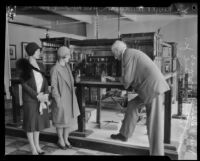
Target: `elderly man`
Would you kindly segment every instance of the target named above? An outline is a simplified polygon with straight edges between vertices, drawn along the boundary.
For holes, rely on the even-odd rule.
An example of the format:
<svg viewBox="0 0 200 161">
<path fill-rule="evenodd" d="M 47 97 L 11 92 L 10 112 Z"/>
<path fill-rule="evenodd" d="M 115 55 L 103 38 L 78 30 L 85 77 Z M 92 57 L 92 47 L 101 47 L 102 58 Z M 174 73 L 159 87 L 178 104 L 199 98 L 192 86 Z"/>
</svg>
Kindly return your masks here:
<svg viewBox="0 0 200 161">
<path fill-rule="evenodd" d="M 128 138 L 132 136 L 137 122 L 138 116 L 138 110 L 145 105 L 147 110 L 147 131 L 149 140 L 150 148 L 150 155 L 164 155 L 164 96 L 164 92 L 169 90 L 169 87 L 163 76 L 161 72 L 151 59 L 147 55 L 141 51 L 131 48 L 127 48 L 125 43 L 121 41 L 117 40 L 112 46 L 112 51 L 114 55 L 115 59 L 121 60 L 123 68 L 122 77 L 119 78 L 120 82 L 124 85 L 125 89 L 131 87 L 135 90 L 138 95 L 135 99 L 131 100 L 128 104 L 127 110 L 124 117 L 120 131 L 118 134 L 112 134 L 111 137 L 113 139 L 117 139 L 123 141 L 127 141 Z M 115 78 L 108 76 L 107 79 L 115 80 Z"/>
</svg>

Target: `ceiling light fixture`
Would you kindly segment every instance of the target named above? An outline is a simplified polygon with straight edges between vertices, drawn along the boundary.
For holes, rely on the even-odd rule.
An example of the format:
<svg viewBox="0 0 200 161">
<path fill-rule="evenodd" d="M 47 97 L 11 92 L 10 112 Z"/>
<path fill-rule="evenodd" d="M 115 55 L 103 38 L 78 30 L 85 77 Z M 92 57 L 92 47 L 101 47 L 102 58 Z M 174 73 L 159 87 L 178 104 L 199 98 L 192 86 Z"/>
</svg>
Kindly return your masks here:
<svg viewBox="0 0 200 161">
<path fill-rule="evenodd" d="M 177 13 L 181 16 L 183 16 L 187 14 L 188 12 L 189 7 L 187 6 L 182 3 L 176 3 L 175 6 L 177 10 Z"/>
<path fill-rule="evenodd" d="M 7 12 L 9 20 L 13 20 L 16 15 L 16 6 L 8 6 L 7 8 Z"/>
</svg>

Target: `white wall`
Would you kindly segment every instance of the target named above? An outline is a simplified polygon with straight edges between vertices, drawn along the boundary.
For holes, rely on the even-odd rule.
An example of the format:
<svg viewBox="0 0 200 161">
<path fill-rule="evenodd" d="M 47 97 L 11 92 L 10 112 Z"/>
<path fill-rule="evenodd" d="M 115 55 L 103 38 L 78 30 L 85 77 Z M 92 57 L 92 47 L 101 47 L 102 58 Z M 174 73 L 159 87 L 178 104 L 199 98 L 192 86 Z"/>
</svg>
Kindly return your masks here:
<svg viewBox="0 0 200 161">
<path fill-rule="evenodd" d="M 9 44 L 15 44 L 16 46 L 17 59 L 21 58 L 22 57 L 21 42 L 35 42 L 39 44 L 37 45 L 41 45 L 40 38 L 45 38 L 45 36 L 46 30 L 44 29 L 35 28 L 26 26 L 18 25 L 9 23 L 8 26 L 9 40 Z M 66 37 L 71 38 L 78 39 L 80 40 L 85 39 L 85 37 L 76 35 L 63 33 L 49 30 L 49 33 L 50 37 Z M 15 60 L 11 60 L 11 68 L 14 68 L 15 66 Z"/>
<path fill-rule="evenodd" d="M 194 83 L 197 83 L 197 18 L 188 18 L 190 19 L 181 20 L 177 20 L 165 26 L 161 29 L 161 34 L 163 34 L 164 40 L 168 41 L 177 42 L 178 44 L 178 48 L 177 53 L 178 57 L 185 68 L 186 72 L 189 72 L 190 79 L 192 76 L 192 80 L 188 80 L 191 81 Z M 186 45 L 187 43 L 189 48 L 191 49 L 185 49 Z"/>
</svg>

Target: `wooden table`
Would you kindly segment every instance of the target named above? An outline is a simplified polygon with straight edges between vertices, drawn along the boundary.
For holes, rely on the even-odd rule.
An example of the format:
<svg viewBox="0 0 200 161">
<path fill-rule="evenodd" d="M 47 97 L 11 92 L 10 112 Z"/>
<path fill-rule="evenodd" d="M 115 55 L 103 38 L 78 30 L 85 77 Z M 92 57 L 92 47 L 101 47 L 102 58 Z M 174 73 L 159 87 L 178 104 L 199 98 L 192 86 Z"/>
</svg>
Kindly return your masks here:
<svg viewBox="0 0 200 161">
<path fill-rule="evenodd" d="M 89 135 L 88 130 L 86 130 L 85 111 L 85 97 L 84 88 L 86 87 L 90 88 L 93 87 L 98 89 L 97 94 L 98 92 L 98 99 L 100 99 L 99 93 L 100 88 L 116 88 L 120 89 L 125 90 L 123 85 L 119 82 L 106 82 L 88 81 L 82 81 L 80 82 L 75 84 L 75 85 L 77 88 L 77 97 L 81 115 L 78 118 L 78 128 L 77 132 L 79 132 L 79 136 L 85 136 Z M 171 90 L 165 93 L 165 109 L 164 132 L 164 143 L 170 143 L 171 133 Z M 100 115 L 101 107 L 99 104 L 97 107 L 97 123 L 100 124 Z"/>
<path fill-rule="evenodd" d="M 76 131 L 78 134 L 78 136 L 86 136 L 90 134 L 91 132 L 92 131 L 88 132 L 85 127 L 86 123 L 85 118 L 85 97 L 84 88 L 86 87 L 90 88 L 93 87 L 97 88 L 97 99 L 100 100 L 100 88 L 113 88 L 124 89 L 124 87 L 121 83 L 117 82 L 106 82 L 90 81 L 82 81 L 78 83 L 75 83 L 75 85 L 77 88 L 76 92 L 77 96 L 78 104 L 79 104 L 80 112 L 81 113 L 79 117 L 78 118 L 78 130 Z M 100 116 L 101 106 L 98 102 L 97 109 L 97 122 L 100 127 Z M 74 134 L 76 135 L 75 132 Z"/>
</svg>

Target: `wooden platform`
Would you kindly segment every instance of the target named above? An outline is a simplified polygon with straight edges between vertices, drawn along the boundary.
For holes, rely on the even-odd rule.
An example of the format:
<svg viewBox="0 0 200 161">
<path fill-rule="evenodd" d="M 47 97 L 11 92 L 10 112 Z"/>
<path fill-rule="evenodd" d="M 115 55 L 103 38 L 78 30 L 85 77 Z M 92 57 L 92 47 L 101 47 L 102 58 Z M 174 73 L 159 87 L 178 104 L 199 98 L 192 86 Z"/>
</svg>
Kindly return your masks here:
<svg viewBox="0 0 200 161">
<path fill-rule="evenodd" d="M 93 139 L 83 138 L 85 137 L 79 137 L 71 136 L 70 135 L 69 140 L 73 146 L 81 148 L 84 148 L 96 150 L 105 152 L 109 152 L 118 154 L 127 155 L 135 155 L 148 156 L 149 154 L 149 148 L 137 146 L 130 146 L 124 145 L 117 143 L 110 143 L 105 141 L 101 141 Z M 26 136 L 23 130 L 18 128 L 10 127 L 6 127 L 6 135 L 8 135 L 26 138 Z M 45 141 L 53 143 L 56 143 L 57 141 L 57 136 L 55 133 L 51 133 L 43 132 L 40 135 L 40 139 L 41 141 Z M 176 160 L 178 159 L 178 155 L 176 151 L 174 150 L 167 149 L 167 145 L 165 148 L 165 155 L 167 156 L 171 159 Z"/>
<path fill-rule="evenodd" d="M 103 128 L 98 130 L 92 129 L 94 133 L 87 135 L 89 136 L 80 137 L 76 135 L 70 135 L 69 139 L 73 146 L 83 148 L 91 149 L 105 152 L 109 152 L 124 155 L 143 155 L 141 156 L 149 155 L 149 148 L 147 144 L 147 146 L 143 146 L 143 144 L 146 144 L 144 140 L 142 144 L 140 142 L 144 137 L 148 137 L 143 135 L 140 139 L 140 140 L 137 140 L 137 135 L 139 135 L 138 130 L 134 133 L 136 133 L 131 142 L 131 138 L 128 143 L 113 141 L 108 138 L 113 131 L 107 130 L 103 130 Z M 172 141 L 171 139 L 172 144 L 165 144 L 165 155 L 173 159 L 177 160 L 179 157 L 180 148 L 181 148 L 186 127 L 189 119 L 187 118 L 187 120 L 176 119 L 172 119 L 172 130 L 171 128 Z M 57 136 L 55 132 L 55 127 L 50 127 L 49 131 L 43 132 L 41 132 L 40 139 L 42 141 L 47 141 L 52 143 L 56 143 L 57 141 Z M 17 128 L 8 126 L 5 127 L 6 131 L 6 135 L 10 135 L 15 136 L 27 138 L 24 132 L 21 128 Z M 187 115 L 187 117 L 191 116 L 190 115 L 191 107 L 189 106 L 184 105 L 183 108 L 183 114 Z M 172 115 L 176 113 L 177 109 L 172 106 Z M 95 116 L 92 115 L 89 121 L 95 120 Z M 96 110 L 91 113 L 96 114 Z M 114 132 L 118 133 L 118 129 L 114 131 Z M 101 133 L 104 134 L 100 139 Z M 87 129 L 91 130 L 90 128 Z M 136 144 L 134 143 L 139 142 Z M 173 134 L 175 133 L 176 135 Z"/>
</svg>

